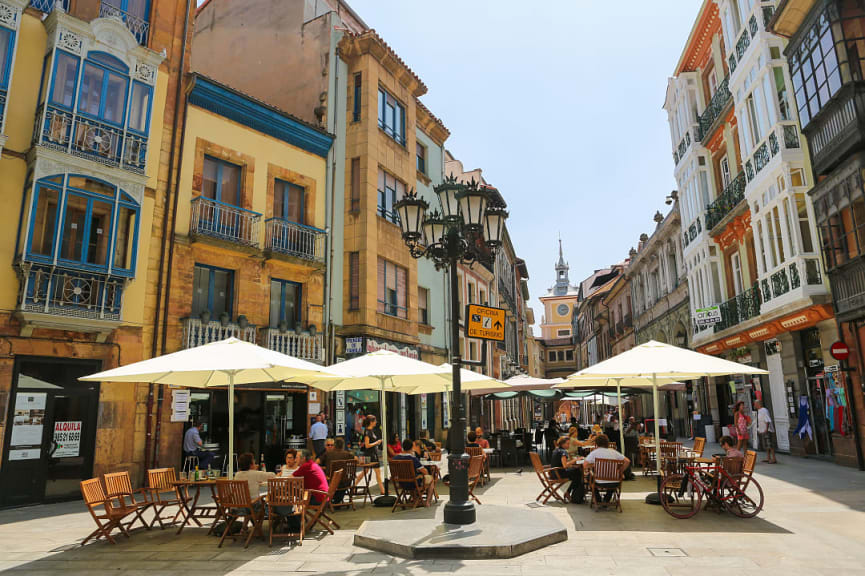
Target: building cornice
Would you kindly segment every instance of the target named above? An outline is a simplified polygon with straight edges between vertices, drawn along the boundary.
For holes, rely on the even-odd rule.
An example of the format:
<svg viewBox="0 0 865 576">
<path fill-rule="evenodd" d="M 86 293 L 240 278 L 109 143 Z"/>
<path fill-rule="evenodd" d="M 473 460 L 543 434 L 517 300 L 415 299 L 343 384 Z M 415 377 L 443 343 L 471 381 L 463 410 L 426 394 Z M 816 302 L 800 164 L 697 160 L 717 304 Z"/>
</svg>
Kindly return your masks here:
<svg viewBox="0 0 865 576">
<path fill-rule="evenodd" d="M 415 98 L 416 106 L 416 123 L 418 127 L 434 141 L 437 145 L 442 146 L 450 135 L 450 131 L 445 126 L 442 121 L 431 112 L 419 99 Z"/>
<path fill-rule="evenodd" d="M 339 42 L 340 54 L 346 59 L 365 54 L 373 56 L 377 61 L 397 78 L 399 82 L 405 86 L 416 99 L 427 92 L 427 87 L 423 82 L 386 42 L 381 38 L 373 28 L 360 34 L 347 33 Z"/>
<path fill-rule="evenodd" d="M 714 0 L 704 0 L 697 18 L 693 26 L 683 51 L 677 64 L 674 75 L 695 70 L 706 63 L 711 52 L 712 37 L 721 31 L 721 24 L 719 16 L 719 8 Z"/>
</svg>

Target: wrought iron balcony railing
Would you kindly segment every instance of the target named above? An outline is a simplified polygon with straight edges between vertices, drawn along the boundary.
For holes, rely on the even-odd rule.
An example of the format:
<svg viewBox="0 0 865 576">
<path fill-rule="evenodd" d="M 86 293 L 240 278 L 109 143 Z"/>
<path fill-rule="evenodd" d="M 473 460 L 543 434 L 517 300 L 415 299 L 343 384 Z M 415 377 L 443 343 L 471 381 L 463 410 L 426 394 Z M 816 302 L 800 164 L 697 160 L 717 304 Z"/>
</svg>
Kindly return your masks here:
<svg viewBox="0 0 865 576">
<path fill-rule="evenodd" d="M 760 314 L 760 291 L 756 282 L 753 287 L 744 291 L 740 294 L 720 305 L 721 318 L 721 322 L 714 324 L 714 332 L 717 333 L 731 327 L 739 324 L 757 316 Z"/>
<path fill-rule="evenodd" d="M 30 0 L 30 6 L 35 9 L 45 13 L 50 13 L 57 5 L 61 6 L 64 11 L 68 11 L 70 0 Z"/>
<path fill-rule="evenodd" d="M 104 18 L 113 17 L 121 20 L 140 44 L 146 46 L 147 44 L 149 29 L 149 22 L 145 19 L 131 14 L 117 7 L 102 1 L 100 4 L 99 17 Z"/>
<path fill-rule="evenodd" d="M 326 232 L 320 229 L 292 222 L 279 218 L 270 218 L 265 221 L 265 249 L 276 252 L 316 262 L 325 262 L 325 248 Z"/>
<path fill-rule="evenodd" d="M 691 132 L 690 128 L 689 128 L 679 143 L 676 150 L 673 154 L 676 166 L 684 156 L 691 144 Z"/>
<path fill-rule="evenodd" d="M 763 303 L 768 302 L 792 291 L 801 288 L 803 275 L 805 280 L 805 284 L 809 286 L 821 285 L 823 283 L 820 260 L 816 258 L 797 258 L 787 263 L 776 270 L 761 281 Z"/>
<path fill-rule="evenodd" d="M 33 139 L 36 144 L 97 162 L 104 165 L 120 168 L 144 175 L 147 149 L 147 138 L 137 135 L 115 126 L 70 112 L 49 104 L 40 106 L 37 112 L 37 118 L 41 118 L 44 111 L 44 122 L 37 122 L 36 132 Z"/>
<path fill-rule="evenodd" d="M 206 236 L 251 247 L 258 247 L 261 214 L 246 209 L 199 196 L 193 198 L 190 231 L 194 235 Z"/>
<path fill-rule="evenodd" d="M 232 337 L 256 344 L 256 327 L 251 325 L 241 328 L 239 324 L 234 322 L 223 323 L 219 321 L 212 321 L 204 322 L 199 318 L 183 318 L 183 342 L 185 348 L 191 348 Z"/>
<path fill-rule="evenodd" d="M 26 311 L 69 317 L 120 321 L 123 291 L 125 286 L 125 279 L 99 274 L 62 269 L 50 266 L 22 263 L 21 308 Z"/>
<path fill-rule="evenodd" d="M 323 340 L 323 335 L 319 333 L 314 335 L 307 333 L 300 333 L 289 330 L 281 330 L 277 328 L 266 328 L 266 340 L 267 348 L 285 354 L 298 358 L 323 363 L 325 359 Z"/>
<path fill-rule="evenodd" d="M 708 206 L 706 214 L 706 228 L 711 231 L 715 226 L 741 202 L 744 200 L 745 183 L 745 177 L 744 172 L 740 172 L 732 182 L 728 185 L 717 199 Z"/>
<path fill-rule="evenodd" d="M 746 161 L 745 166 L 745 172 L 747 176 L 748 182 L 752 181 L 781 149 L 782 145 L 784 149 L 796 149 L 800 148 L 800 142 L 798 129 L 796 125 L 787 123 L 775 126 L 769 134 L 756 148 L 751 158 Z"/>
<path fill-rule="evenodd" d="M 707 107 L 699 117 L 698 140 L 703 141 L 718 118 L 732 101 L 732 96 L 729 90 L 729 78 L 727 75 L 718 86 Z"/>
</svg>

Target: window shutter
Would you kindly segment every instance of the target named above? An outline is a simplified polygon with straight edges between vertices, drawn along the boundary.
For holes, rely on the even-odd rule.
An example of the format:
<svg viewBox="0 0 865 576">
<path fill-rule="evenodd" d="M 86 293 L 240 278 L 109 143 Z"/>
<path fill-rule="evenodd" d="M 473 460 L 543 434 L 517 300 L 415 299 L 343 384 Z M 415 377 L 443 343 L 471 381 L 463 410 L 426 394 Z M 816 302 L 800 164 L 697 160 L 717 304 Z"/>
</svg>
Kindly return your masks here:
<svg viewBox="0 0 865 576">
<path fill-rule="evenodd" d="M 396 280 L 397 302 L 398 308 L 397 313 L 398 317 L 407 318 L 407 269 L 400 267 L 396 267 Z"/>
<path fill-rule="evenodd" d="M 359 309 L 359 283 L 360 279 L 359 268 L 359 252 L 351 252 L 349 255 L 349 264 L 350 268 L 349 275 L 349 293 L 349 310 L 355 310 Z"/>
<path fill-rule="evenodd" d="M 360 158 L 353 158 L 351 161 L 350 197 L 350 210 L 355 212 L 360 210 Z"/>
<path fill-rule="evenodd" d="M 378 264 L 377 279 L 378 277 L 377 288 L 378 293 L 377 296 L 378 304 L 377 308 L 379 312 L 385 312 L 386 292 L 386 288 L 385 284 L 386 280 L 386 261 L 379 257 Z"/>
</svg>

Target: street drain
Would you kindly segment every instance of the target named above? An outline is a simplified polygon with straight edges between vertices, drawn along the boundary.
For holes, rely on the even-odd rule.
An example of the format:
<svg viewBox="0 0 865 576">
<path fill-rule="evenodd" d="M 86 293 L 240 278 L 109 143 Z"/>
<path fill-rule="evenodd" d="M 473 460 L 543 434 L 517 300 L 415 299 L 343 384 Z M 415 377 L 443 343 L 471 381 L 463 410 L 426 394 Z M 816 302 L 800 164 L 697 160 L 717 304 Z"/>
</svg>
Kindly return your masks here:
<svg viewBox="0 0 865 576">
<path fill-rule="evenodd" d="M 686 557 L 687 555 L 682 549 L 678 548 L 646 548 L 653 556 L 658 557 Z"/>
</svg>

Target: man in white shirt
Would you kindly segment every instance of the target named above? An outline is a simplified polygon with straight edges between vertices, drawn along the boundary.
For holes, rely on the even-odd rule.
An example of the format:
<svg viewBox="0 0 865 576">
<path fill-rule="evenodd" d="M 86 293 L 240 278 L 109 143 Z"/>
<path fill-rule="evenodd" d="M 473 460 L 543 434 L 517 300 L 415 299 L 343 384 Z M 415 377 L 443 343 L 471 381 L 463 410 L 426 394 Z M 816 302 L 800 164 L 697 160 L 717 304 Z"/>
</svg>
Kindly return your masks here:
<svg viewBox="0 0 865 576">
<path fill-rule="evenodd" d="M 606 459 L 619 461 L 619 471 L 622 475 L 630 464 L 630 460 L 616 450 L 609 448 L 609 440 L 606 435 L 600 434 L 595 439 L 596 448 L 585 458 L 583 465 L 586 474 L 593 468 L 594 464 L 597 459 Z M 613 490 L 607 490 L 603 498 L 604 502 L 609 502 L 613 494 Z M 596 481 L 596 484 L 601 485 L 607 484 L 612 485 L 620 484 L 620 482 L 614 481 Z M 600 500 L 599 492 L 596 488 L 595 498 Z"/>
<path fill-rule="evenodd" d="M 775 448 L 775 429 L 769 412 L 761 400 L 756 400 L 754 405 L 757 410 L 757 430 L 761 448 L 767 452 L 767 458 L 762 462 L 771 463 L 776 463 Z"/>
<path fill-rule="evenodd" d="M 325 451 L 325 442 L 328 436 L 328 432 L 326 424 L 323 423 L 323 419 L 321 414 L 316 416 L 316 422 L 312 424 L 310 431 L 310 436 L 313 444 L 313 448 L 316 458 L 320 457 Z"/>
<path fill-rule="evenodd" d="M 255 461 L 255 456 L 251 453 L 243 453 L 238 458 L 238 466 L 239 470 L 234 477 L 235 480 L 243 480 L 248 483 L 250 498 L 257 514 L 261 509 L 262 504 L 260 500 L 262 484 L 266 483 L 268 479 L 276 477 L 274 473 L 262 471 L 258 470 Z"/>
</svg>

